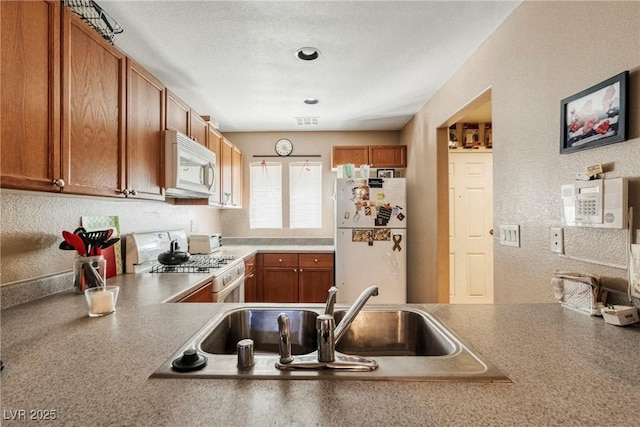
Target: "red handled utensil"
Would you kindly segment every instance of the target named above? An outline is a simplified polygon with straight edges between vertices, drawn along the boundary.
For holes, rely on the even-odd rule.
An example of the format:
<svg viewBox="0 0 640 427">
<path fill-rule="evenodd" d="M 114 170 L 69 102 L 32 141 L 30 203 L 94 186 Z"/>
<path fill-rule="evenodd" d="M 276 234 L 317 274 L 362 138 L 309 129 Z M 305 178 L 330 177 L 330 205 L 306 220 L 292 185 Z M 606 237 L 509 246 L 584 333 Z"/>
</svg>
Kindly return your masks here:
<svg viewBox="0 0 640 427">
<path fill-rule="evenodd" d="M 70 245 L 74 249 L 82 256 L 86 256 L 87 252 L 85 244 L 81 236 L 67 231 L 62 231 L 62 235 L 66 243 Z"/>
</svg>

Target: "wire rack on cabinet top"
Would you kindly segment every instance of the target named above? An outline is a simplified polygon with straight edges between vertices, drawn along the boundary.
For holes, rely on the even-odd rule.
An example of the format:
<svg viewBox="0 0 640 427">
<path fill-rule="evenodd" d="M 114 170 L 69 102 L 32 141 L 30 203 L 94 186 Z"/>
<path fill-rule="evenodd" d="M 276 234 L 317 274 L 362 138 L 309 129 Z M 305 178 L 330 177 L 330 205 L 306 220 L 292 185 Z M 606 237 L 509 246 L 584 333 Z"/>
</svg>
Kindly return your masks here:
<svg viewBox="0 0 640 427">
<path fill-rule="evenodd" d="M 108 14 L 93 0 L 62 0 L 64 5 L 66 6 L 90 25 L 104 38 L 112 43 L 116 34 L 122 33 L 123 29 L 117 21 Z"/>
</svg>

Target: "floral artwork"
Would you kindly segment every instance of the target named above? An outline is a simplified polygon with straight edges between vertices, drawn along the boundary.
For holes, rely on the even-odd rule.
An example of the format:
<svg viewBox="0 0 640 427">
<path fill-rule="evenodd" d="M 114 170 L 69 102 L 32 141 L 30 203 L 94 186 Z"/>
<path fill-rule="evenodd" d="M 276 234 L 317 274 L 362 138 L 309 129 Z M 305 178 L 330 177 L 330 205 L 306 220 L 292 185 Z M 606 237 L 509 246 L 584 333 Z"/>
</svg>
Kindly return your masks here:
<svg viewBox="0 0 640 427">
<path fill-rule="evenodd" d="M 565 153 L 626 140 L 626 87 L 628 72 L 624 72 L 562 101 L 563 116 L 562 121 L 562 136 L 560 152 Z"/>
</svg>

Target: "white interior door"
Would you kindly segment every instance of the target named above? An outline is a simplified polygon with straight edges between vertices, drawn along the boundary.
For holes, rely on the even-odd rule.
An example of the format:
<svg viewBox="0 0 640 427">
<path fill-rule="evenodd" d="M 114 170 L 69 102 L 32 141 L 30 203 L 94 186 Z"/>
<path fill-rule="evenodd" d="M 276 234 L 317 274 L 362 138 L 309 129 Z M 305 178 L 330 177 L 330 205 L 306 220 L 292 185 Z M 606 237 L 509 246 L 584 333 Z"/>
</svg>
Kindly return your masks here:
<svg viewBox="0 0 640 427">
<path fill-rule="evenodd" d="M 450 239 L 450 303 L 493 303 L 493 238 L 491 234 L 493 219 L 492 155 L 490 151 L 482 151 L 452 150 L 449 154 L 449 197 Z"/>
</svg>

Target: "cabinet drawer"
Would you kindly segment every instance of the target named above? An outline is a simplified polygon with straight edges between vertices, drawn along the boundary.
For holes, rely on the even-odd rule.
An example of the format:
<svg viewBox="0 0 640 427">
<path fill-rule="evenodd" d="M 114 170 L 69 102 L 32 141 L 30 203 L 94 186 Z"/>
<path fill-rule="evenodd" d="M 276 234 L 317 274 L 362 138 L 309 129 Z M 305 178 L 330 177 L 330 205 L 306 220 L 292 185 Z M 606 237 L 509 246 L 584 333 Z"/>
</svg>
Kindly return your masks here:
<svg viewBox="0 0 640 427">
<path fill-rule="evenodd" d="M 206 285 L 202 287 L 180 300 L 178 302 L 182 303 L 197 302 L 213 302 L 213 283 L 211 282 Z"/>
<path fill-rule="evenodd" d="M 263 254 L 263 266 L 268 267 L 298 267 L 298 253 L 271 253 L 269 254 Z"/>
<path fill-rule="evenodd" d="M 302 267 L 312 267 L 333 268 L 333 253 L 317 253 L 315 254 L 299 254 L 299 265 L 302 269 Z"/>
</svg>

